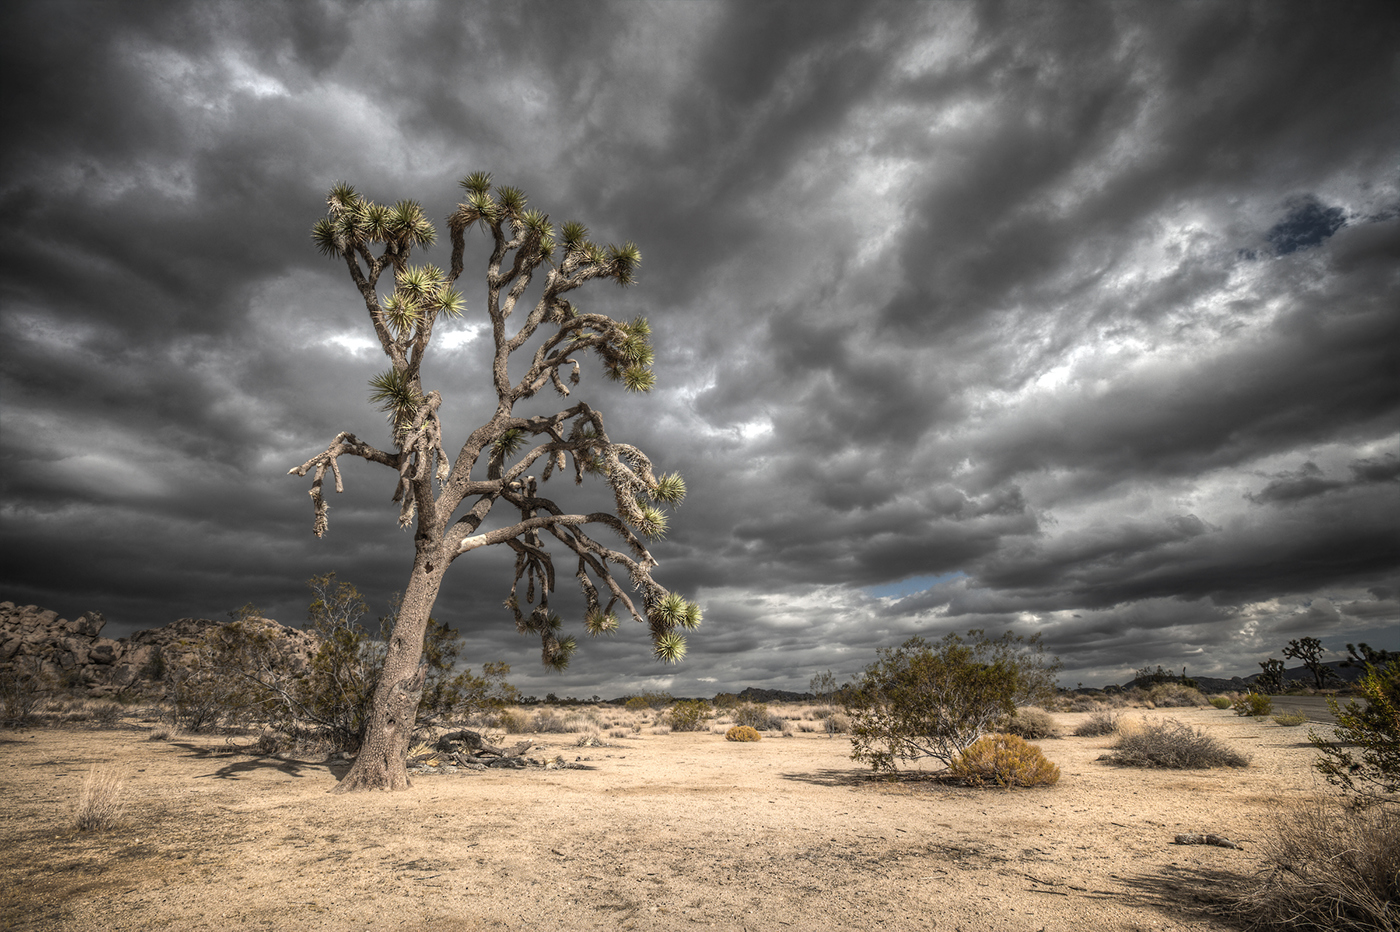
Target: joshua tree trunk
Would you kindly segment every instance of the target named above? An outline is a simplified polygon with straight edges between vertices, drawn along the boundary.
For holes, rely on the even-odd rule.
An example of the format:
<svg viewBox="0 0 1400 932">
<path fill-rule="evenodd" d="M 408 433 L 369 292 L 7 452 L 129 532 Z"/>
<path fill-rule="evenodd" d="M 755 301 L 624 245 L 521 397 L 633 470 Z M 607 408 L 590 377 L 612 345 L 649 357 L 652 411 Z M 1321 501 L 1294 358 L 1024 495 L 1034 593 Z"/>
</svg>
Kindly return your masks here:
<svg viewBox="0 0 1400 932">
<path fill-rule="evenodd" d="M 426 668 L 421 659 L 426 628 L 448 561 L 434 558 L 432 547 L 420 547 L 409 585 L 404 595 L 386 653 L 382 675 L 377 686 L 362 746 L 351 770 L 331 792 L 341 793 L 367 789 L 401 790 L 411 785 L 406 769 L 406 758 L 425 681 Z"/>
</svg>

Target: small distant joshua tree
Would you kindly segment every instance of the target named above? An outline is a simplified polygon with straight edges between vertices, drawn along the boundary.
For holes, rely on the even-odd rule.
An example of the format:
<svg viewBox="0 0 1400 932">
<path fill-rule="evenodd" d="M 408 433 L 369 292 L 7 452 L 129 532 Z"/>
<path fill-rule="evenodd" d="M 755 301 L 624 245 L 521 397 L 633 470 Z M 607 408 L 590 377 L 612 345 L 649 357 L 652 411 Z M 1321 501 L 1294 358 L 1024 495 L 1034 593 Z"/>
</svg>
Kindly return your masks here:
<svg viewBox="0 0 1400 932">
<path fill-rule="evenodd" d="M 1282 652 L 1286 658 L 1299 659 L 1314 678 L 1316 689 L 1323 689 L 1329 678 L 1336 678 L 1336 673 L 1321 660 L 1324 652 L 1320 639 L 1311 637 L 1292 640 L 1283 648 Z"/>
<path fill-rule="evenodd" d="M 329 471 L 338 493 L 343 488 L 339 457 L 352 455 L 394 470 L 400 526 L 414 528 L 415 560 L 389 641 L 361 752 L 337 792 L 408 787 L 405 760 L 426 673 L 421 661 L 430 614 L 448 565 L 474 549 L 505 544 L 515 552 L 515 580 L 505 604 L 521 632 L 539 635 L 546 666 L 565 668 L 577 644 L 548 605 L 556 575 L 547 539 L 574 555 L 586 607 L 583 627 L 591 635 L 610 633 L 619 625 L 613 609 L 619 604 L 649 628 L 656 658 L 675 663 L 686 653 L 681 629 L 694 629 L 702 620 L 698 606 L 652 581 L 651 571 L 657 564 L 641 540 L 660 538 L 668 526 L 663 506 L 680 504 L 686 488 L 679 474 L 657 476 L 642 450 L 610 439 L 601 413 L 582 400 L 549 415 L 517 416 L 515 406 L 550 385 L 563 398 L 580 379 L 579 358 L 591 352 L 601 360 L 605 375 L 633 391 L 648 392 L 655 382 L 650 330 L 644 317 L 624 322 L 576 308 L 565 296 L 597 278 L 632 285 L 642 258 L 635 244 L 600 247 L 580 223 L 566 223 L 557 231 L 546 215 L 528 207 L 520 189 L 492 185 L 490 175 L 476 172 L 460 182 L 467 195 L 448 220 L 452 249 L 449 269 L 409 264 L 413 249 L 433 245 L 437 233 L 416 202 L 377 205 L 343 183 L 330 189 L 327 214 L 312 230 L 321 253 L 344 261 L 390 366 L 371 380 L 372 398 L 388 414 L 393 448 L 381 451 L 346 431 L 290 474 L 313 474 L 314 532 L 321 537 L 329 519 L 322 485 Z M 442 397 L 422 386 L 421 371 L 439 319 L 462 315 L 466 306 L 455 285 L 463 270 L 466 231 L 480 224 L 494 244 L 486 268 L 487 307 L 494 352 L 490 376 L 497 403 L 449 460 L 439 419 Z M 615 512 L 570 513 L 539 493 L 539 485 L 571 468 L 576 484 L 590 474 L 606 481 L 614 494 Z M 483 531 L 487 517 L 502 500 L 514 511 L 504 526 Z M 585 531 L 598 525 L 622 539 L 624 550 L 610 549 Z M 542 291 L 536 303 L 520 303 L 529 285 L 542 273 Z M 619 567 L 640 599 L 639 607 L 613 575 Z M 389 271 L 394 290 L 381 296 L 380 279 Z M 513 378 L 509 365 L 517 354 L 524 362 Z"/>
</svg>

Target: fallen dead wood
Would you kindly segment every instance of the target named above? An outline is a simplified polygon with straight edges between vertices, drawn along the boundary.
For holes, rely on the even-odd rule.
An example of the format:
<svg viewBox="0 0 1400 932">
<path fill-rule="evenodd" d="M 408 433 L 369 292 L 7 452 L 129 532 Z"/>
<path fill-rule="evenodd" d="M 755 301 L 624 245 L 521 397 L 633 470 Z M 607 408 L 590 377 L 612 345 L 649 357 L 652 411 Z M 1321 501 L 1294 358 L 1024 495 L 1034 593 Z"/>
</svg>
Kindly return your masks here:
<svg viewBox="0 0 1400 932">
<path fill-rule="evenodd" d="M 1175 835 L 1175 844 L 1184 845 L 1209 845 L 1233 849 L 1242 849 L 1241 845 L 1219 835 L 1213 834 L 1199 834 L 1189 833 Z"/>
</svg>

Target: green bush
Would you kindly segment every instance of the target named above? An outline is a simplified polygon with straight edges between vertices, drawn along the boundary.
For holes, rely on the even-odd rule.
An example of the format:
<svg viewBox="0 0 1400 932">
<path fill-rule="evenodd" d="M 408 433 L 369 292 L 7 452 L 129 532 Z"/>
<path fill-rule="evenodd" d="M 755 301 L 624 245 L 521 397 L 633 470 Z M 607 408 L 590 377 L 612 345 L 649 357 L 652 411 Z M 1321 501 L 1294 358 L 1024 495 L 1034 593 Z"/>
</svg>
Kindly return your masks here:
<svg viewBox="0 0 1400 932">
<path fill-rule="evenodd" d="M 1253 873 L 1251 885 L 1235 898 L 1235 911 L 1251 929 L 1283 930 L 1309 929 L 1342 932 L 1392 932 L 1400 928 L 1400 831 L 1400 808 L 1392 805 L 1360 807 L 1340 805 L 1336 799 L 1319 798 L 1292 813 L 1278 818 L 1273 831 L 1259 847 L 1265 869 Z"/>
<path fill-rule="evenodd" d="M 738 742 L 755 742 L 760 740 L 761 736 L 757 730 L 752 727 L 744 725 L 737 725 L 729 728 L 725 735 L 726 740 Z"/>
<path fill-rule="evenodd" d="M 1082 737 L 1099 737 L 1116 733 L 1120 724 L 1120 715 L 1109 711 L 1100 711 L 1092 715 L 1075 728 L 1074 735 Z"/>
<path fill-rule="evenodd" d="M 1230 699 L 1224 696 L 1216 696 L 1209 698 L 1210 705 L 1217 709 L 1223 710 L 1230 708 L 1232 704 Z"/>
<path fill-rule="evenodd" d="M 1122 733 L 1112 753 L 1101 759 L 1114 763 L 1130 766 L 1159 767 L 1173 769 L 1202 769 L 1216 767 L 1248 767 L 1249 757 L 1227 747 L 1201 730 L 1192 728 L 1178 721 L 1170 720 L 1159 723 L 1145 723 L 1141 728 Z"/>
<path fill-rule="evenodd" d="M 852 758 L 870 765 L 875 771 L 895 771 L 902 762 L 931 757 L 950 766 L 955 758 L 1019 704 L 1053 700 L 1058 660 L 1045 658 L 1038 635 L 1028 639 L 1008 633 L 995 640 L 974 629 L 964 638 L 953 632 L 932 644 L 916 636 L 897 648 L 880 650 L 879 659 L 864 670 L 858 680 L 842 691 L 842 699 L 852 720 Z"/>
<path fill-rule="evenodd" d="M 1049 785 L 1058 781 L 1060 772 L 1058 767 L 1046 759 L 1039 748 L 1012 734 L 994 734 L 984 736 L 965 749 L 953 760 L 950 769 L 953 776 L 972 786 L 994 785 L 1004 787 Z"/>
<path fill-rule="evenodd" d="M 1270 715 L 1273 707 L 1271 697 L 1261 693 L 1251 691 L 1239 695 L 1233 702 L 1233 707 L 1236 715 L 1243 716 L 1260 717 Z"/>
<path fill-rule="evenodd" d="M 1329 699 L 1329 707 L 1338 722 L 1331 742 L 1314 731 L 1309 736 L 1312 743 L 1321 753 L 1314 766 L 1333 784 L 1358 795 L 1385 798 L 1400 791 L 1400 660 L 1391 660 L 1380 666 L 1367 664 L 1367 672 L 1354 687 L 1366 701 L 1364 705 L 1353 699 L 1341 707 L 1335 699 Z"/>
<path fill-rule="evenodd" d="M 710 711 L 710 704 L 704 700 L 683 700 L 676 703 L 667 713 L 666 722 L 674 732 L 693 732 L 701 729 Z"/>
<path fill-rule="evenodd" d="M 1273 721 L 1277 724 L 1284 727 L 1294 727 L 1302 725 L 1309 721 L 1309 717 L 1305 713 L 1297 712 L 1285 712 L 1273 716 Z"/>
<path fill-rule="evenodd" d="M 1035 740 L 1058 737 L 1059 732 L 1053 716 L 1041 709 L 1028 707 L 1017 709 L 1006 723 L 1005 732 L 1026 740 Z"/>
</svg>

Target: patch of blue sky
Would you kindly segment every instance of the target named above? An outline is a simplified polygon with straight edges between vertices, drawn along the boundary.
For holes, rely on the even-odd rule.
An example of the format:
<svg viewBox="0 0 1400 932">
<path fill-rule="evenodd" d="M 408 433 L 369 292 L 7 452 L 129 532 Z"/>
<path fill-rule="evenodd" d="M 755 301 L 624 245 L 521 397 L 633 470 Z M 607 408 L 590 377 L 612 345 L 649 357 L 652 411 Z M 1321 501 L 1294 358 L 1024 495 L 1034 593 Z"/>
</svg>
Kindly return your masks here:
<svg viewBox="0 0 1400 932">
<path fill-rule="evenodd" d="M 900 599 L 910 595 L 928 590 L 941 583 L 965 577 L 966 573 L 959 571 L 947 574 L 910 577 L 897 582 L 873 586 L 863 587 L 863 591 L 876 598 L 889 598 Z"/>
</svg>

